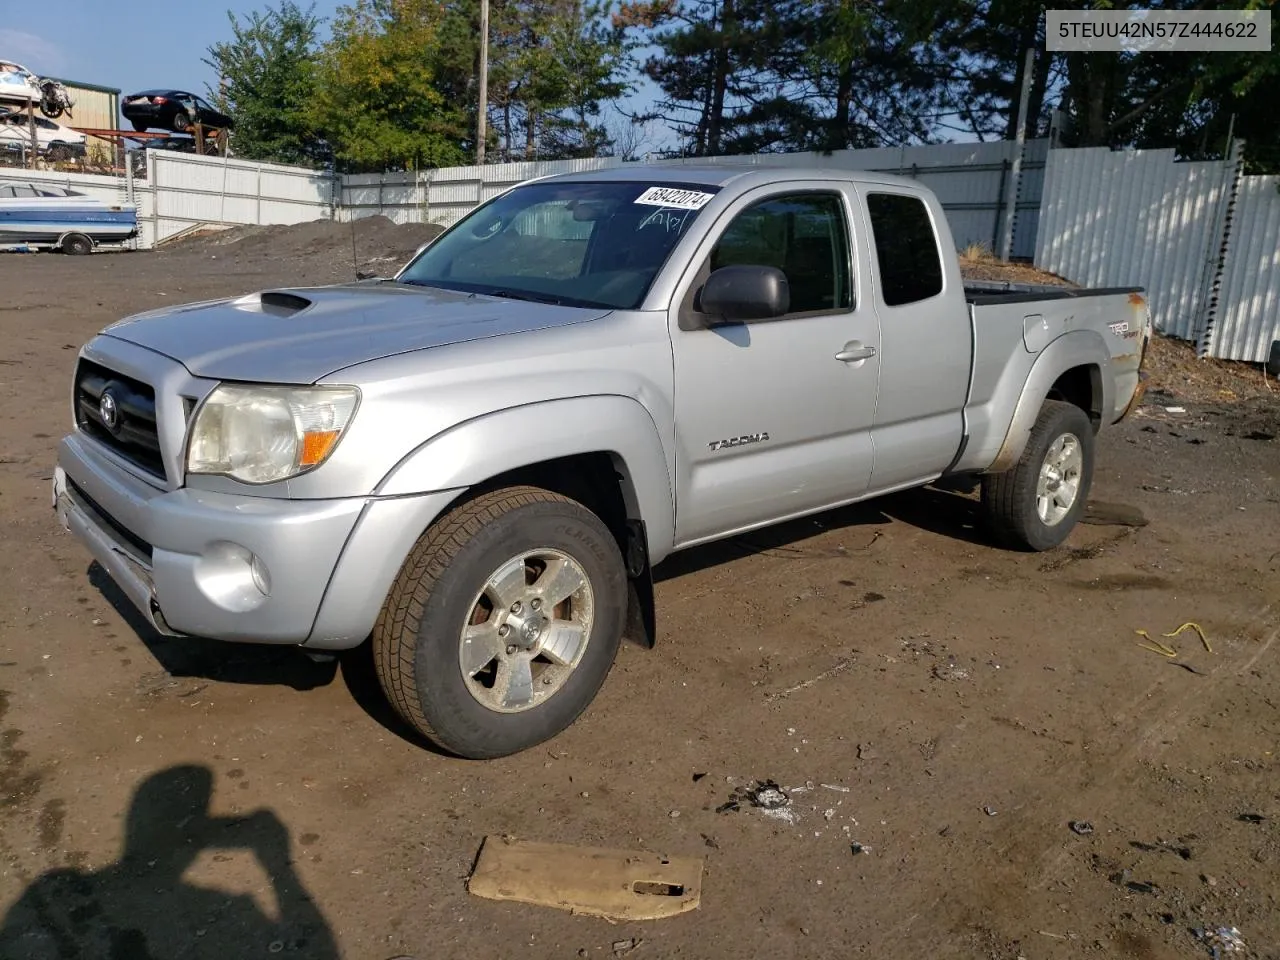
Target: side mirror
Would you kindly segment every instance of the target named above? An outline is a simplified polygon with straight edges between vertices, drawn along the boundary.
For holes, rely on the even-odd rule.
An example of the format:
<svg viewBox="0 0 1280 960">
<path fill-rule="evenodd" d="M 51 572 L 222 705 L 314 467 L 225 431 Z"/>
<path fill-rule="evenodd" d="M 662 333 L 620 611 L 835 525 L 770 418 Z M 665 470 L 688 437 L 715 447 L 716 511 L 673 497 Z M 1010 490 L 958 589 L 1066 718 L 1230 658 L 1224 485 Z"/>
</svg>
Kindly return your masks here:
<svg viewBox="0 0 1280 960">
<path fill-rule="evenodd" d="M 698 311 L 708 316 L 706 325 L 714 325 L 718 323 L 773 319 L 785 315 L 790 309 L 789 283 L 784 273 L 776 267 L 752 265 L 735 265 L 721 268 L 712 273 L 705 284 L 699 297 Z"/>
</svg>

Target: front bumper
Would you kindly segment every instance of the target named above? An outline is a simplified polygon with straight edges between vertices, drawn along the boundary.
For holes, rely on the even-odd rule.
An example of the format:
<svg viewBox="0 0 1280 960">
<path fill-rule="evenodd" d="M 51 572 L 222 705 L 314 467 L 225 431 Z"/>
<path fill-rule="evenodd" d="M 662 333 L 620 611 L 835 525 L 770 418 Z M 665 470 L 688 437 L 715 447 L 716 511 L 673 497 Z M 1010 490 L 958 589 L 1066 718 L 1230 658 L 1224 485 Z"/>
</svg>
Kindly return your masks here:
<svg viewBox="0 0 1280 960">
<path fill-rule="evenodd" d="M 383 599 L 411 544 L 449 498 L 440 494 L 382 500 L 375 498 L 293 500 L 233 495 L 189 489 L 160 490 L 119 467 L 92 442 L 76 434 L 62 440 L 53 480 L 52 502 L 61 524 L 79 539 L 151 625 L 162 634 L 275 644 L 304 644 L 315 634 L 319 648 L 340 649 L 358 645 L 370 631 Z"/>
</svg>

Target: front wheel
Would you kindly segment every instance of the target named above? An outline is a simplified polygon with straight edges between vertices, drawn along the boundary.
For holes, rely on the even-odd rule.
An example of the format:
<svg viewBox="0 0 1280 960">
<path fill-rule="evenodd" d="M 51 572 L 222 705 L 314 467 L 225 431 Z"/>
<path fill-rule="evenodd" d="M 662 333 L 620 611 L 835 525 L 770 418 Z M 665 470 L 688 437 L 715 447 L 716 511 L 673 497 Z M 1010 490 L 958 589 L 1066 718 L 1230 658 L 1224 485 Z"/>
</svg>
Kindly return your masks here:
<svg viewBox="0 0 1280 960">
<path fill-rule="evenodd" d="M 983 477 L 982 505 L 993 534 L 1003 543 L 1016 548 L 1043 551 L 1060 545 L 1069 535 L 1086 507 L 1094 463 L 1094 433 L 1092 424 L 1084 411 L 1071 403 L 1049 400 L 1044 403 L 1019 462 L 1008 471 Z"/>
<path fill-rule="evenodd" d="M 599 518 L 577 502 L 538 487 L 512 487 L 484 494 L 453 508 L 430 527 L 411 551 L 382 609 L 373 633 L 374 660 L 383 691 L 402 718 L 436 745 L 459 756 L 481 760 L 513 754 L 547 740 L 570 726 L 595 697 L 613 664 L 624 626 L 628 593 L 624 565 L 616 540 Z"/>
<path fill-rule="evenodd" d="M 64 238 L 61 245 L 63 253 L 77 256 L 88 255 L 93 252 L 93 244 L 89 237 L 79 234 L 71 234 Z"/>
</svg>

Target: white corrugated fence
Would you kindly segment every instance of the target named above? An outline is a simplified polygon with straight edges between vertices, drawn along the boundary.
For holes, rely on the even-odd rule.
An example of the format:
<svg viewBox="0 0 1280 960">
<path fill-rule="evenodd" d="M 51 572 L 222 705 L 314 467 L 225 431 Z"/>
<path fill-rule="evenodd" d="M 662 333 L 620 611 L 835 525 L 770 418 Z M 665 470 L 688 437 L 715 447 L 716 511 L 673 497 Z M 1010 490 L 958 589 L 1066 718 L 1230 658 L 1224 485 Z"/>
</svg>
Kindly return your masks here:
<svg viewBox="0 0 1280 960">
<path fill-rule="evenodd" d="M 1163 333 L 1197 343 L 1204 354 L 1225 359 L 1265 362 L 1273 340 L 1280 339 L 1280 198 L 1275 177 L 1241 176 L 1239 158 L 1207 162 L 1177 162 L 1173 150 L 1127 151 L 1093 148 L 1051 151 L 1046 170 L 1035 265 L 1087 286 L 1141 286 L 1147 289 L 1155 326 Z"/>
</svg>

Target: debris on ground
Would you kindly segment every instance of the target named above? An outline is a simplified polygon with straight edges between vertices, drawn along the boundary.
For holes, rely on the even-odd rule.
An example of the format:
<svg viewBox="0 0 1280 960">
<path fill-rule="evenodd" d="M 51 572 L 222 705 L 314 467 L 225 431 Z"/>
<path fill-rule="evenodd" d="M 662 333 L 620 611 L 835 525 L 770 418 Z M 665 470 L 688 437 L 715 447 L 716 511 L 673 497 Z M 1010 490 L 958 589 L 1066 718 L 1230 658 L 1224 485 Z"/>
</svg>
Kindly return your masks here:
<svg viewBox="0 0 1280 960">
<path fill-rule="evenodd" d="M 971 677 L 968 669 L 961 665 L 957 658 L 953 655 L 948 655 L 946 663 L 941 663 L 934 666 L 932 672 L 933 676 L 937 679 L 945 681 L 958 681 L 967 680 Z"/>
<path fill-rule="evenodd" d="M 614 941 L 612 945 L 612 951 L 615 956 L 624 956 L 630 953 L 636 949 L 644 942 L 642 938 L 629 938 L 624 940 Z"/>
<path fill-rule="evenodd" d="M 1091 835 L 1094 831 L 1093 825 L 1087 821 L 1071 821 L 1068 825 L 1070 830 L 1074 833 L 1081 836 L 1086 836 Z"/>
<path fill-rule="evenodd" d="M 990 817 L 994 817 L 998 815 L 998 810 L 991 806 L 987 805 L 982 807 L 982 809 L 985 814 Z"/>
<path fill-rule="evenodd" d="M 704 861 L 700 858 L 668 857 L 642 852 L 523 841 L 508 837 L 486 837 L 467 885 L 469 893 L 488 899 L 535 904 L 613 920 L 663 919 L 699 908 Z"/>
<path fill-rule="evenodd" d="M 1267 818 L 1259 814 L 1253 813 L 1241 813 L 1236 819 L 1239 821 L 1254 824 L 1259 824 L 1265 822 Z"/>
<path fill-rule="evenodd" d="M 737 812 L 745 804 L 760 810 L 765 816 L 789 824 L 797 822 L 798 816 L 791 806 L 791 797 L 775 780 L 763 780 L 739 787 L 732 793 L 728 801 L 715 808 L 717 813 Z M 813 788 L 811 784 L 806 787 L 793 788 L 792 792 L 799 792 Z"/>
<path fill-rule="evenodd" d="M 1212 956 L 1216 958 L 1229 953 L 1243 953 L 1245 949 L 1245 943 L 1239 931 L 1236 927 L 1221 926 L 1213 930 L 1201 929 L 1196 931 L 1197 937 L 1205 943 L 1210 949 Z"/>
<path fill-rule="evenodd" d="M 869 853 L 872 851 L 872 847 L 858 842 L 854 842 L 850 844 L 851 854 L 855 856 Z"/>
<path fill-rule="evenodd" d="M 1170 633 L 1161 634 L 1166 638 L 1175 638 L 1186 630 L 1191 629 L 1195 631 L 1199 637 L 1206 651 L 1210 653 L 1214 652 L 1202 628 L 1197 624 L 1193 622 L 1186 622 Z"/>
</svg>

